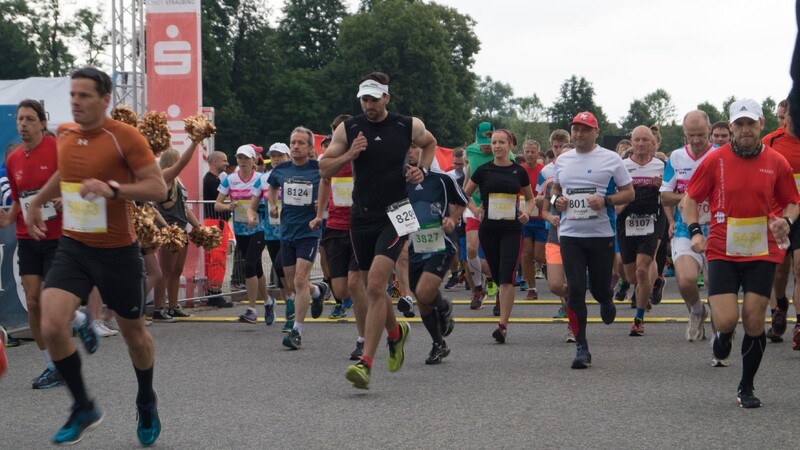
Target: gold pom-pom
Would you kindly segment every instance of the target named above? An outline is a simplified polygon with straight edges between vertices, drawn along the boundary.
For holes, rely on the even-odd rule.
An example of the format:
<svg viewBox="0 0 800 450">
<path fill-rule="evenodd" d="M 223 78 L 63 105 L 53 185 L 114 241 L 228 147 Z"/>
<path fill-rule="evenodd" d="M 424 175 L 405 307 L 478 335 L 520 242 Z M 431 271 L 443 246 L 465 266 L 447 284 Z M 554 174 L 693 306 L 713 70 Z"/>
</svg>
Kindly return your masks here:
<svg viewBox="0 0 800 450">
<path fill-rule="evenodd" d="M 122 122 L 134 127 L 138 127 L 139 119 L 136 113 L 127 105 L 123 104 L 119 104 L 112 110 L 111 115 L 112 119 Z"/>
<path fill-rule="evenodd" d="M 174 224 L 161 229 L 161 234 L 163 241 L 162 246 L 172 253 L 177 253 L 187 245 L 188 241 L 185 230 Z"/>
<path fill-rule="evenodd" d="M 194 142 L 200 142 L 205 139 L 212 136 L 216 133 L 216 127 L 202 114 L 197 114 L 197 115 L 185 118 L 184 120 L 185 126 L 185 130 L 189 135 L 190 139 Z"/>
<path fill-rule="evenodd" d="M 198 226 L 200 227 L 193 228 L 189 235 L 191 242 L 207 251 L 211 251 L 220 245 L 221 239 L 221 230 L 215 226 L 207 227 L 209 226 Z"/>
<path fill-rule="evenodd" d="M 156 156 L 160 155 L 164 151 L 171 147 L 171 133 L 167 124 L 166 115 L 164 112 L 160 112 L 148 111 L 142 115 L 142 118 L 138 126 L 140 132 L 147 140 L 150 145 L 151 149 Z"/>
<path fill-rule="evenodd" d="M 163 240 L 162 239 L 161 233 L 155 223 L 155 214 L 151 205 L 145 204 L 145 205 L 136 207 L 134 211 L 134 226 L 139 239 L 140 246 L 143 250 L 148 252 L 161 246 Z"/>
</svg>

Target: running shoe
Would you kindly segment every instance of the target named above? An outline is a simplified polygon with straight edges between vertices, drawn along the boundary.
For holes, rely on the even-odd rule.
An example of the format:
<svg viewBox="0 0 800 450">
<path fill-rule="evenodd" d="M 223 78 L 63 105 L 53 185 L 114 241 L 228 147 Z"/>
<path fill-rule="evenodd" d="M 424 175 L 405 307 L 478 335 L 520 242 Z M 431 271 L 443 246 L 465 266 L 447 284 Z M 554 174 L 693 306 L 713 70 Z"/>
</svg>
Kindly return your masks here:
<svg viewBox="0 0 800 450">
<path fill-rule="evenodd" d="M 415 317 L 414 306 L 414 299 L 410 296 L 400 296 L 397 301 L 397 309 L 402 312 L 404 317 L 409 318 Z"/>
<path fill-rule="evenodd" d="M 497 284 L 492 280 L 488 280 L 487 283 L 487 295 L 491 297 L 491 296 L 495 296 L 497 294 L 498 288 Z"/>
<path fill-rule="evenodd" d="M 774 337 L 780 338 L 782 341 L 782 336 L 785 332 L 787 327 L 787 316 L 786 311 L 776 307 L 774 310 L 772 310 L 770 331 L 773 337 L 769 338 L 776 342 L 781 342 L 775 340 Z"/>
<path fill-rule="evenodd" d="M 565 342 L 569 343 L 573 343 L 576 342 L 574 335 L 572 331 L 568 326 L 568 330 L 565 336 Z"/>
<path fill-rule="evenodd" d="M 177 321 L 177 319 L 171 316 L 166 308 L 159 310 L 153 310 L 153 321 L 156 322 L 172 323 Z M 241 322 L 241 317 L 240 320 Z"/>
<path fill-rule="evenodd" d="M 705 332 L 704 323 L 708 316 L 708 308 L 704 305 L 702 307 L 702 313 L 698 315 L 690 312 L 689 323 L 687 324 L 686 335 L 686 339 L 690 342 L 698 342 L 706 339 Z"/>
<path fill-rule="evenodd" d="M 792 345 L 792 349 L 796 351 L 800 351 L 800 324 L 796 324 L 794 328 L 793 335 Z"/>
<path fill-rule="evenodd" d="M 538 279 L 544 279 L 545 277 L 545 276 L 542 269 L 537 267 L 536 270 L 535 278 Z"/>
<path fill-rule="evenodd" d="M 620 279 L 616 286 L 616 291 L 614 296 L 614 300 L 619 301 L 623 301 L 626 299 L 628 292 L 630 288 L 630 284 L 624 280 Z"/>
<path fill-rule="evenodd" d="M 499 299 L 499 295 L 497 295 L 496 298 L 495 304 L 493 308 L 493 315 L 499 317 L 501 313 L 501 311 Z"/>
<path fill-rule="evenodd" d="M 255 309 L 248 307 L 245 313 L 239 316 L 238 321 L 244 323 L 257 324 L 258 320 L 257 315 Z M 155 319 L 155 313 L 154 315 L 154 321 Z"/>
<path fill-rule="evenodd" d="M 644 334 L 644 328 L 643 321 L 640 319 L 635 318 L 632 324 L 630 329 L 629 336 L 643 336 Z"/>
<path fill-rule="evenodd" d="M 616 306 L 610 301 L 607 303 L 600 305 L 600 312 L 601 318 L 604 323 L 608 325 L 613 323 L 615 319 L 617 311 L 616 310 Z"/>
<path fill-rule="evenodd" d="M 77 405 L 73 405 L 71 413 L 67 421 L 55 434 L 52 439 L 54 444 L 63 445 L 71 445 L 77 443 L 83 438 L 85 433 L 95 428 L 101 424 L 103 419 L 103 414 L 97 406 L 93 404 L 90 410 L 82 410 Z"/>
<path fill-rule="evenodd" d="M 444 287 L 445 290 L 450 290 L 454 288 L 458 283 L 459 281 L 459 277 L 457 272 L 453 272 L 450 277 L 446 283 Z"/>
<path fill-rule="evenodd" d="M 486 299 L 486 293 L 482 287 L 476 287 L 473 291 L 473 296 L 472 300 L 470 304 L 470 309 L 474 310 L 478 310 L 482 308 L 484 300 Z"/>
<path fill-rule="evenodd" d="M 722 333 L 716 332 L 712 339 L 712 345 L 713 355 L 716 359 L 721 360 L 726 360 L 729 356 L 731 352 L 732 348 L 733 334 L 731 334 L 729 338 L 724 339 Z"/>
<path fill-rule="evenodd" d="M 698 279 L 697 283 L 698 287 L 704 287 L 705 285 L 704 276 L 702 272 L 701 271 L 698 275 Z"/>
<path fill-rule="evenodd" d="M 408 339 L 410 328 L 407 322 L 398 322 L 400 329 L 400 337 L 395 342 L 387 338 L 387 344 L 389 348 L 389 354 L 387 360 L 387 367 L 390 372 L 397 372 L 402 367 L 404 360 L 404 346 Z"/>
<path fill-rule="evenodd" d="M 740 385 L 737 391 L 737 402 L 741 408 L 757 408 L 761 406 L 761 402 L 754 394 L 754 389 L 752 386 Z"/>
<path fill-rule="evenodd" d="M 663 290 L 665 285 L 665 281 L 663 277 L 658 277 L 654 283 L 652 292 L 650 297 L 650 301 L 653 305 L 657 305 L 661 302 L 663 294 Z"/>
<path fill-rule="evenodd" d="M 182 307 L 183 306 L 178 305 L 177 307 L 168 309 L 168 314 L 173 317 L 176 318 L 186 318 L 191 317 L 191 314 L 187 313 Z"/>
<path fill-rule="evenodd" d="M 564 306 L 562 305 L 558 310 L 552 317 L 558 319 L 563 319 L 567 317 L 566 310 Z"/>
<path fill-rule="evenodd" d="M 363 355 L 364 342 L 358 342 L 357 340 L 356 347 L 350 355 L 350 360 L 354 361 L 358 361 Z"/>
<path fill-rule="evenodd" d="M 282 333 L 289 333 L 292 331 L 294 324 L 294 320 L 287 320 L 284 325 L 283 330 L 282 328 Z"/>
<path fill-rule="evenodd" d="M 433 365 L 440 364 L 442 359 L 449 355 L 450 351 L 446 344 L 440 345 L 437 343 L 433 343 L 432 348 L 428 356 L 425 361 L 425 365 Z"/>
<path fill-rule="evenodd" d="M 580 344 L 576 344 L 576 356 L 572 363 L 571 368 L 574 369 L 586 369 L 591 363 L 591 355 L 589 351 L 587 346 Z"/>
<path fill-rule="evenodd" d="M 323 305 L 325 297 L 329 289 L 326 283 L 322 282 L 315 282 L 314 285 L 318 287 L 320 294 L 315 298 L 312 297 L 311 311 L 311 315 L 313 319 L 319 318 L 322 314 L 324 309 Z"/>
<path fill-rule="evenodd" d="M 492 333 L 492 337 L 496 340 L 495 341 L 502 344 L 506 342 L 507 334 L 507 329 L 502 329 L 499 327 Z"/>
<path fill-rule="evenodd" d="M 355 364 L 349 366 L 346 373 L 346 379 L 354 384 L 352 385 L 358 389 L 369 389 L 370 374 L 370 370 L 366 363 L 362 360 L 360 360 Z"/>
<path fill-rule="evenodd" d="M 118 331 L 119 331 L 119 327 L 117 321 L 115 317 L 113 317 L 109 320 L 103 320 L 103 323 L 105 327 L 111 330 Z"/>
<path fill-rule="evenodd" d="M 102 337 L 110 337 L 119 334 L 119 331 L 107 329 L 102 320 L 98 319 L 94 320 L 92 325 L 97 336 Z"/>
<path fill-rule="evenodd" d="M 300 333 L 296 329 L 292 329 L 291 332 L 284 336 L 282 343 L 284 347 L 294 350 L 300 349 L 302 344 L 301 337 Z"/>
<path fill-rule="evenodd" d="M 157 409 L 157 396 L 154 391 L 152 401 L 146 404 L 136 403 L 137 413 L 137 436 L 141 444 L 146 447 L 153 445 L 159 436 L 161 431 L 161 423 Z"/>
<path fill-rule="evenodd" d="M 216 296 L 210 297 L 207 301 L 207 306 L 211 306 L 219 308 L 228 308 L 233 307 L 233 303 L 227 300 L 222 296 Z"/>
<path fill-rule="evenodd" d="M 287 321 L 290 320 L 294 320 L 295 310 L 295 306 L 294 299 L 287 299 L 286 302 L 285 317 Z"/>
<path fill-rule="evenodd" d="M 452 301 L 444 299 L 444 301 L 448 307 L 442 311 L 438 311 L 438 315 L 440 328 L 444 337 L 449 336 L 452 332 L 454 328 L 455 322 L 452 316 L 453 310 Z"/>
<path fill-rule="evenodd" d="M 714 367 L 728 367 L 730 366 L 730 362 L 727 358 L 723 359 L 719 359 L 715 357 L 712 357 L 711 366 Z"/>
<path fill-rule="evenodd" d="M 526 300 L 537 300 L 538 298 L 538 291 L 535 287 L 530 289 L 529 288 L 526 296 Z"/>
<path fill-rule="evenodd" d="M 86 313 L 84 322 L 75 330 L 79 335 L 86 351 L 91 355 L 97 351 L 99 344 L 99 340 L 94 328 L 90 316 Z"/>
<path fill-rule="evenodd" d="M 347 312 L 343 305 L 341 304 L 336 304 L 332 310 L 329 316 L 329 319 L 333 319 L 333 320 L 342 318 L 346 317 L 347 313 Z"/>
<path fill-rule="evenodd" d="M 61 386 L 65 383 L 63 378 L 54 365 L 50 364 L 44 370 L 42 374 L 33 381 L 32 386 L 33 389 L 47 389 Z"/>
<path fill-rule="evenodd" d="M 399 283 L 395 280 L 388 288 L 388 292 L 391 298 L 398 298 L 402 295 L 399 289 Z"/>
<path fill-rule="evenodd" d="M 522 279 L 524 280 L 519 281 L 518 285 L 519 287 L 520 292 L 524 292 L 528 290 L 529 288 L 529 286 L 526 280 Z"/>
<path fill-rule="evenodd" d="M 274 298 L 270 296 L 264 305 L 265 313 L 265 321 L 266 325 L 272 325 L 274 322 L 276 317 L 275 314 L 275 306 L 276 302 Z"/>
<path fill-rule="evenodd" d="M 348 297 L 344 299 L 342 305 L 345 310 L 346 311 L 350 310 L 353 306 L 353 301 L 351 297 Z"/>
<path fill-rule="evenodd" d="M 675 277 L 675 273 L 673 267 L 671 266 L 665 269 L 664 277 L 666 278 L 670 278 Z"/>
</svg>

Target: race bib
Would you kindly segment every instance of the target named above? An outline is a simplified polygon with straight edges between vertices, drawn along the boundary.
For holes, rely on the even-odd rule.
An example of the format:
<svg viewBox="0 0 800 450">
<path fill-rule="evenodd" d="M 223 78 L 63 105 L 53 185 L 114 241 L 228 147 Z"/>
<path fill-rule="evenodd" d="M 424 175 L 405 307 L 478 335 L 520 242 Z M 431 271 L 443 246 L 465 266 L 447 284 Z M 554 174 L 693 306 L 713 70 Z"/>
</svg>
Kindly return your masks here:
<svg viewBox="0 0 800 450">
<path fill-rule="evenodd" d="M 707 225 L 711 223 L 710 205 L 707 200 L 698 205 L 698 214 L 699 216 L 698 223 L 702 225 Z"/>
<path fill-rule="evenodd" d="M 408 199 L 405 199 L 392 204 L 387 209 L 387 213 L 399 237 L 400 236 L 404 236 L 419 230 L 420 226 L 412 207 Z"/>
<path fill-rule="evenodd" d="M 72 231 L 90 233 L 107 233 L 106 198 L 99 196 L 92 201 L 88 201 L 82 198 L 79 193 L 80 187 L 80 183 L 75 183 L 61 182 L 60 186 L 62 194 L 63 218 L 63 229 Z"/>
<path fill-rule="evenodd" d="M 524 196 L 525 195 L 520 195 L 518 198 L 518 207 L 519 211 L 524 211 L 527 206 Z M 537 207 L 534 201 L 534 207 L 529 216 L 532 217 L 538 217 L 540 213 L 538 206 Z"/>
<path fill-rule="evenodd" d="M 768 233 L 767 217 L 743 218 L 734 218 L 728 217 L 727 222 L 726 255 L 731 256 L 761 256 L 768 255 Z"/>
<path fill-rule="evenodd" d="M 331 179 L 331 183 L 333 198 L 333 204 L 338 207 L 352 207 L 353 177 L 335 177 Z"/>
<path fill-rule="evenodd" d="M 24 220 L 27 220 L 27 214 L 29 205 L 33 198 L 40 190 L 30 190 L 28 191 L 20 192 L 19 195 L 20 204 Z M 57 218 L 57 212 L 53 202 L 49 201 L 44 204 L 40 207 L 43 221 L 51 220 Z"/>
<path fill-rule="evenodd" d="M 445 242 L 444 233 L 439 222 L 432 222 L 430 223 L 422 224 L 420 230 L 412 233 L 410 237 L 413 245 L 414 252 L 419 253 L 437 253 L 445 250 Z"/>
<path fill-rule="evenodd" d="M 247 212 L 250 204 L 250 200 L 233 200 L 236 204 L 236 208 L 234 211 L 234 221 L 241 223 L 248 223 Z"/>
<path fill-rule="evenodd" d="M 278 213 L 278 217 L 272 217 L 270 214 L 268 219 L 269 220 L 269 224 L 274 226 L 279 225 L 280 225 L 280 214 L 282 207 L 282 201 L 278 200 L 276 204 L 277 205 Z"/>
<path fill-rule="evenodd" d="M 625 236 L 645 236 L 654 234 L 654 227 L 656 218 L 654 214 L 649 214 L 641 215 L 631 214 L 625 221 Z"/>
<path fill-rule="evenodd" d="M 488 213 L 487 218 L 491 220 L 516 220 L 516 194 L 489 193 L 489 198 Z"/>
<path fill-rule="evenodd" d="M 593 219 L 598 217 L 598 212 L 592 209 L 589 205 L 589 198 L 594 195 L 596 195 L 596 189 L 592 188 L 585 189 L 580 189 L 568 190 L 567 196 L 568 198 L 568 203 L 566 211 L 566 218 L 573 220 L 584 220 Z"/>
<path fill-rule="evenodd" d="M 295 180 L 291 181 L 286 181 L 283 186 L 283 200 L 285 204 L 295 206 L 307 206 L 312 204 L 313 200 L 313 186 L 311 182 L 303 180 Z"/>
</svg>

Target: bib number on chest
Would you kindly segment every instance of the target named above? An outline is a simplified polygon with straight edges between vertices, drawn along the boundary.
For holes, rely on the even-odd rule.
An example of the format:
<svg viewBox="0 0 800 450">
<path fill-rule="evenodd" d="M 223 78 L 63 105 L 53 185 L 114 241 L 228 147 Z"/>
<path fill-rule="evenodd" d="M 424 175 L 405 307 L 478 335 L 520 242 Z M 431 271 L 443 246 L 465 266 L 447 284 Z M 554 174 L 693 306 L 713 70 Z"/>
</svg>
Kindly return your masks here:
<svg viewBox="0 0 800 450">
<path fill-rule="evenodd" d="M 61 182 L 62 201 L 63 209 L 63 229 L 72 231 L 88 233 L 107 233 L 106 197 L 97 197 L 92 201 L 88 201 L 82 198 L 79 193 L 80 187 L 80 183 L 75 183 Z"/>
<path fill-rule="evenodd" d="M 487 218 L 491 220 L 516 220 L 516 204 L 517 196 L 514 194 L 490 193 L 489 198 L 488 213 Z"/>
<path fill-rule="evenodd" d="M 411 238 L 413 245 L 414 252 L 419 253 L 436 253 L 445 250 L 445 242 L 444 233 L 439 222 L 432 222 L 432 223 L 422 224 L 420 230 L 412 233 Z"/>
<path fill-rule="evenodd" d="M 711 219 L 710 206 L 709 202 L 706 200 L 698 205 L 698 210 L 699 216 L 698 223 L 702 225 L 707 225 L 711 223 Z"/>
<path fill-rule="evenodd" d="M 283 186 L 283 200 L 285 204 L 295 206 L 307 206 L 312 204 L 313 200 L 313 187 L 311 182 L 299 180 L 285 182 Z"/>
<path fill-rule="evenodd" d="M 625 221 L 625 236 L 645 236 L 654 234 L 655 216 L 654 214 L 646 215 L 639 215 L 631 214 Z"/>
<path fill-rule="evenodd" d="M 234 211 L 234 221 L 240 223 L 248 223 L 247 213 L 248 207 L 249 209 L 250 200 L 235 200 L 236 205 L 236 209 Z"/>
<path fill-rule="evenodd" d="M 596 190 L 592 188 L 593 189 L 576 189 L 568 193 L 568 203 L 566 213 L 566 218 L 573 220 L 584 220 L 593 219 L 598 217 L 598 212 L 592 209 L 589 205 L 589 198 L 594 195 L 596 195 Z"/>
<path fill-rule="evenodd" d="M 393 204 L 387 208 L 387 214 L 399 237 L 400 236 L 404 236 L 419 230 L 420 226 L 418 220 L 408 199 L 404 199 Z"/>
<path fill-rule="evenodd" d="M 27 220 L 27 216 L 29 205 L 33 198 L 40 190 L 30 190 L 28 191 L 20 192 L 19 195 L 20 204 L 24 220 Z M 44 204 L 40 207 L 42 219 L 45 221 L 51 220 L 57 218 L 57 212 L 53 202 L 49 201 Z"/>
<path fill-rule="evenodd" d="M 331 183 L 333 198 L 333 204 L 338 207 L 352 207 L 353 177 L 335 177 L 331 179 Z"/>
<path fill-rule="evenodd" d="M 519 195 L 518 200 L 518 210 L 520 211 L 524 211 L 527 206 L 526 201 L 524 195 Z M 540 215 L 540 211 L 538 207 L 534 202 L 534 207 L 530 214 L 530 218 L 536 218 Z"/>
<path fill-rule="evenodd" d="M 726 255 L 731 256 L 743 256 L 747 257 L 768 255 L 768 233 L 767 217 L 743 218 L 729 218 L 727 220 Z"/>
</svg>

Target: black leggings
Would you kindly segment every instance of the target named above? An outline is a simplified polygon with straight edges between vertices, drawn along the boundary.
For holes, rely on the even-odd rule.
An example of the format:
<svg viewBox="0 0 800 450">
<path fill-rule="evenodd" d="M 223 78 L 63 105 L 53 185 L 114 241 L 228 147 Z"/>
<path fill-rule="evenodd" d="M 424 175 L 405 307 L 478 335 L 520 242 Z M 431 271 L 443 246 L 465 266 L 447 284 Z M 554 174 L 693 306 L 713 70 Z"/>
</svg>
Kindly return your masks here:
<svg viewBox="0 0 800 450">
<path fill-rule="evenodd" d="M 611 303 L 613 291 L 610 286 L 615 250 L 614 237 L 598 237 L 580 238 L 565 236 L 560 236 L 560 247 L 568 289 L 568 305 L 576 314 L 578 318 L 579 331 L 576 340 L 580 343 L 585 342 L 585 331 L 588 313 L 586 308 L 587 268 L 589 276 L 589 289 L 596 301 L 602 304 Z"/>
<path fill-rule="evenodd" d="M 236 235 L 235 237 L 237 246 L 240 250 L 240 254 L 244 254 L 245 278 L 259 277 L 263 277 L 263 267 L 261 257 L 265 244 L 264 235 L 263 230 L 252 235 Z"/>
<path fill-rule="evenodd" d="M 267 240 L 266 243 L 266 247 L 271 259 L 273 266 L 274 271 L 279 278 L 277 284 L 279 287 L 283 287 L 280 282 L 280 278 L 284 278 L 285 276 L 283 268 L 280 257 L 281 240 Z"/>
<path fill-rule="evenodd" d="M 522 231 L 521 226 L 513 227 L 500 227 L 492 226 L 482 221 L 479 231 L 479 240 L 493 279 L 499 284 L 513 284 L 516 276 L 516 271 L 519 264 L 522 244 Z"/>
</svg>

